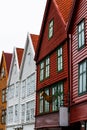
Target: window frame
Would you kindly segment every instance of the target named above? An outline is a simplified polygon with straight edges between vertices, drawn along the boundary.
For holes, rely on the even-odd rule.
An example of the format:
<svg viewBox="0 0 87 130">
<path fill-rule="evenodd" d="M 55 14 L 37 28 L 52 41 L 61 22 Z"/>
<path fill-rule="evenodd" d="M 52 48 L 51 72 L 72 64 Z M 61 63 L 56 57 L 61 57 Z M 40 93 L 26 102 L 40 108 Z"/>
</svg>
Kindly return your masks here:
<svg viewBox="0 0 87 130">
<path fill-rule="evenodd" d="M 45 79 L 49 78 L 50 74 L 50 57 L 48 55 L 45 59 L 40 62 L 40 82 L 44 80 Z M 49 60 L 48 64 L 46 64 L 47 62 L 45 61 Z M 41 67 L 41 64 L 43 64 L 43 67 Z M 42 75 L 43 78 L 41 78 Z M 43 76 L 42 74 L 43 72 Z M 46 75 L 47 73 L 47 77 Z M 42 73 L 41 74 L 41 72 L 42 72 Z"/>
<path fill-rule="evenodd" d="M 63 46 L 59 46 L 61 47 L 58 47 L 57 52 L 57 71 L 60 72 L 63 70 L 63 50 Z M 59 52 L 61 48 L 62 50 L 62 54 L 58 55 L 58 50 Z M 60 63 L 58 63 L 60 59 L 61 60 L 62 57 L 62 62 L 60 62 Z M 60 70 L 59 68 L 60 65 Z M 61 64 L 62 63 L 62 67 Z"/>
<path fill-rule="evenodd" d="M 78 95 L 80 96 L 81 95 L 85 95 L 83 94 L 87 93 L 87 59 L 86 59 L 82 61 L 78 64 Z M 84 92 L 83 87 L 80 88 L 80 77 L 82 74 L 82 87 L 83 85 L 83 74 L 85 73 L 86 75 L 85 79 L 86 77 L 86 84 L 85 88 L 86 87 Z M 83 70 L 84 69 L 83 64 L 86 63 L 86 68 L 85 72 Z M 82 73 L 80 75 L 80 66 L 82 65 Z M 82 89 L 81 93 L 80 90 L 80 89 Z"/>
<path fill-rule="evenodd" d="M 51 19 L 49 23 L 48 30 L 48 39 L 51 39 L 53 37 L 54 31 L 54 19 Z M 51 24 L 52 24 L 52 25 L 51 26 Z"/>
<path fill-rule="evenodd" d="M 78 30 L 77 34 L 78 34 L 78 50 L 82 49 L 85 46 L 85 19 L 81 20 L 77 25 L 77 30 Z M 82 43 L 82 32 L 84 33 L 84 43 Z M 81 43 L 79 42 L 79 35 L 81 40 Z M 84 24 L 84 28 L 82 29 L 82 24 Z M 79 28 L 81 27 L 81 31 L 79 31 Z M 80 35 L 81 35 L 81 36 Z M 80 45 L 81 44 L 81 45 Z"/>
</svg>

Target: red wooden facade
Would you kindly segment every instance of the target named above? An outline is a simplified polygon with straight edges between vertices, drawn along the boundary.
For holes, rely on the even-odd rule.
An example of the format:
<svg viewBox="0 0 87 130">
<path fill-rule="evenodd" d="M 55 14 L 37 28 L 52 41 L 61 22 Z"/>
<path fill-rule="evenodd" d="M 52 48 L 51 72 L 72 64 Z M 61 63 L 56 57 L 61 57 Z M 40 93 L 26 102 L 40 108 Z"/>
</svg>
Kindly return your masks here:
<svg viewBox="0 0 87 130">
<path fill-rule="evenodd" d="M 46 88 L 52 88 L 53 85 L 59 83 L 59 82 L 63 82 L 64 99 L 64 106 L 69 106 L 69 102 L 68 98 L 69 94 L 69 87 L 68 63 L 69 63 L 68 58 L 68 52 L 67 35 L 66 30 L 67 22 L 72 4 L 72 0 L 67 0 L 69 1 L 64 0 L 59 2 L 59 0 L 51 0 L 53 1 L 47 0 L 47 2 L 43 20 L 40 35 L 39 41 L 38 43 L 36 52 L 35 57 L 37 68 L 37 77 L 36 96 L 36 106 L 35 125 L 35 129 L 38 130 L 38 129 L 45 130 L 47 129 L 52 130 L 56 130 L 61 129 L 63 128 L 59 128 L 59 112 L 58 110 L 54 112 L 52 110 L 52 102 L 50 105 L 50 111 L 47 113 L 40 113 L 39 109 L 40 101 L 39 97 L 40 91 L 44 90 Z M 41 61 L 45 59 L 48 55 L 50 58 L 50 76 L 42 81 L 40 81 L 40 65 Z M 59 72 L 58 73 L 57 66 L 57 48 L 61 46 L 62 46 L 63 58 L 63 70 Z M 48 30 L 49 22 L 53 19 L 54 21 L 54 27 L 53 36 L 50 40 L 48 37 Z M 65 13 L 65 11 L 60 9 L 64 9 L 64 5 L 66 10 L 68 9 L 68 12 Z M 65 127 L 65 129 L 68 129 L 68 127 Z M 65 6 L 64 4 L 65 1 Z M 68 1 L 68 5 L 67 3 Z"/>
<path fill-rule="evenodd" d="M 70 38 L 71 36 L 70 41 L 70 52 L 69 52 L 71 57 L 70 58 L 70 69 L 71 67 L 70 75 L 71 79 L 70 77 L 70 85 L 71 83 L 70 89 L 71 93 L 70 91 L 71 96 L 70 107 L 70 122 L 73 126 L 74 123 L 74 125 L 79 123 L 83 128 L 81 129 L 85 129 L 87 130 L 86 126 L 85 128 L 84 125 L 86 123 L 87 119 L 87 93 L 86 93 L 87 91 L 83 94 L 80 95 L 79 92 L 79 64 L 85 60 L 87 60 L 87 1 L 85 0 L 76 0 L 75 3 L 73 10 L 73 12 L 70 19 L 69 30 Z M 83 19 L 84 21 L 84 28 L 85 40 L 84 47 L 80 49 L 78 49 L 78 25 Z M 86 68 L 86 78 L 87 76 L 87 66 Z M 87 87 L 87 77 L 86 79 L 86 89 Z M 79 128 L 77 129 L 79 130 Z"/>
</svg>

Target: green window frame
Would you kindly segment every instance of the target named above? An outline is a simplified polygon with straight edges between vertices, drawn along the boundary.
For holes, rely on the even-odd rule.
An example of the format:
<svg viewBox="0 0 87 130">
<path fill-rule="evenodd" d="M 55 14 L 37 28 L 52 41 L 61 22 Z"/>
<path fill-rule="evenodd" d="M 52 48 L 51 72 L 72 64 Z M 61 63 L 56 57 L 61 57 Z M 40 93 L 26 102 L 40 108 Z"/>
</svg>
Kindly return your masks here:
<svg viewBox="0 0 87 130">
<path fill-rule="evenodd" d="M 49 22 L 49 26 L 48 35 L 49 39 L 53 36 L 54 24 L 54 20 L 53 19 Z"/>
<path fill-rule="evenodd" d="M 57 51 L 57 67 L 58 71 L 61 71 L 63 68 L 63 51 L 62 47 L 59 47 Z"/>
<path fill-rule="evenodd" d="M 49 110 L 50 106 L 49 102 L 46 101 L 43 97 L 42 95 L 41 97 L 41 91 L 39 94 L 39 113 L 44 113 L 49 112 L 50 108 Z M 47 95 L 49 95 L 49 91 L 51 90 L 48 89 L 46 89 L 44 90 Z"/>
<path fill-rule="evenodd" d="M 87 60 L 82 61 L 79 65 L 79 84 L 78 88 L 79 94 L 85 94 L 83 93 L 87 92 Z"/>
<path fill-rule="evenodd" d="M 43 81 L 44 79 L 49 77 L 50 73 L 50 59 L 51 58 L 47 57 L 40 63 L 40 81 Z"/>
<path fill-rule="evenodd" d="M 54 85 L 52 88 L 52 95 L 55 96 L 55 98 L 54 97 L 52 102 L 52 111 L 56 111 L 59 110 L 59 108 L 60 106 L 63 106 L 63 99 L 64 97 L 63 97 L 63 94 L 64 92 L 63 92 L 63 82 L 60 82 L 60 83 Z M 56 99 L 55 98 L 56 98 Z M 55 99 L 55 100 L 54 99 Z"/>
<path fill-rule="evenodd" d="M 78 25 L 78 47 L 79 49 L 83 47 L 84 47 L 85 41 L 85 31 L 84 20 L 82 20 Z"/>
</svg>

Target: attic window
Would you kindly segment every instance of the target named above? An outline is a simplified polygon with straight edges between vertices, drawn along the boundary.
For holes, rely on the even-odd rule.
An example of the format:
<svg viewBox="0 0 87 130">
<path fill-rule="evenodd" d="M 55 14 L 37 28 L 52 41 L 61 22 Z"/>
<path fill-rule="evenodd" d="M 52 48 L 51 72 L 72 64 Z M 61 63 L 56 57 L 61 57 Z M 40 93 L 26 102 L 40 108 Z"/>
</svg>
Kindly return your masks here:
<svg viewBox="0 0 87 130">
<path fill-rule="evenodd" d="M 49 22 L 49 27 L 48 34 L 49 40 L 53 35 L 53 27 L 54 23 L 53 19 Z"/>
<path fill-rule="evenodd" d="M 1 71 L 1 77 L 4 77 L 5 75 L 5 73 L 4 66 Z"/>
</svg>

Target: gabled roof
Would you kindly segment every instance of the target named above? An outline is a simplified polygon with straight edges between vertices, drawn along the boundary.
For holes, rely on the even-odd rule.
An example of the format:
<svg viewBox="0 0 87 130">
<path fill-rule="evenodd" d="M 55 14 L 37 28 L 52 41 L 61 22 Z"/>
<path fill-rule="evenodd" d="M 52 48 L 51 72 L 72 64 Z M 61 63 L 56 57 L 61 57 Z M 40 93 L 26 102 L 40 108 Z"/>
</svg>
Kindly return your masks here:
<svg viewBox="0 0 87 130">
<path fill-rule="evenodd" d="M 69 20 L 69 16 L 71 11 L 72 5 L 74 0 L 53 0 L 53 1 L 55 4 L 55 8 L 57 8 L 57 10 L 61 13 L 62 17 L 62 18 L 64 21 L 66 25 L 65 27 L 65 29 Z M 48 13 L 52 0 L 47 0 L 47 1 L 44 14 L 41 28 L 40 32 L 40 36 L 38 42 L 36 50 L 35 59 L 37 62 L 38 54 L 41 44 L 41 42 L 43 35 L 45 25 L 48 14 Z"/>
<path fill-rule="evenodd" d="M 72 7 L 74 0 L 55 0 L 58 7 L 63 17 L 65 22 L 67 23 L 69 20 L 69 18 Z"/>
<path fill-rule="evenodd" d="M 13 54 L 9 53 L 2 51 L 2 55 L 1 59 L 0 68 L 1 70 L 2 65 L 1 67 L 3 60 L 5 60 L 5 64 L 7 71 L 8 75 L 9 73 L 10 65 L 11 63 L 12 55 Z"/>
<path fill-rule="evenodd" d="M 10 67 L 12 56 L 12 54 L 11 53 L 7 53 L 3 52 L 3 55 L 4 53 L 6 64 L 8 74 L 9 72 Z"/>
<path fill-rule="evenodd" d="M 17 55 L 18 59 L 19 69 L 21 64 L 23 53 L 24 49 L 20 48 L 16 48 Z"/>
<path fill-rule="evenodd" d="M 29 34 L 28 32 L 26 42 L 24 50 L 21 64 L 20 69 L 20 79 L 21 77 L 24 64 L 27 51 L 28 46 L 32 47 L 31 48 L 32 54 L 33 52 L 33 57 L 35 56 L 36 46 L 37 48 L 38 39 L 39 35 L 33 34 Z M 31 59 L 33 60 L 35 59 Z"/>
<path fill-rule="evenodd" d="M 73 4 L 69 18 L 68 26 L 67 27 L 67 31 L 69 31 L 70 26 L 72 19 L 74 15 L 73 15 L 75 10 L 75 6 L 77 9 L 76 5 L 78 5 L 79 0 L 74 0 L 73 3 Z"/>
<path fill-rule="evenodd" d="M 36 49 L 38 41 L 39 35 L 34 34 L 30 34 L 32 41 L 35 52 L 36 50 Z"/>
</svg>

